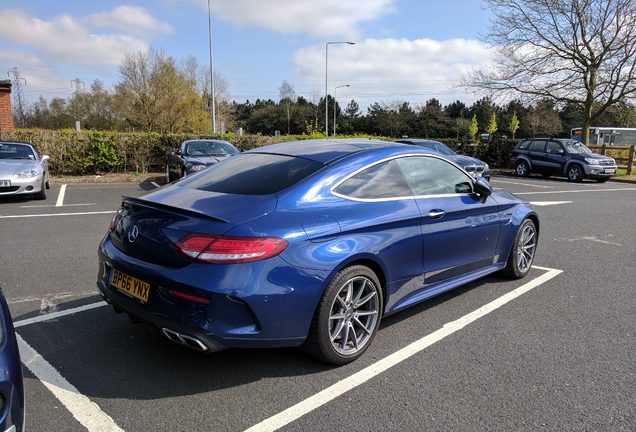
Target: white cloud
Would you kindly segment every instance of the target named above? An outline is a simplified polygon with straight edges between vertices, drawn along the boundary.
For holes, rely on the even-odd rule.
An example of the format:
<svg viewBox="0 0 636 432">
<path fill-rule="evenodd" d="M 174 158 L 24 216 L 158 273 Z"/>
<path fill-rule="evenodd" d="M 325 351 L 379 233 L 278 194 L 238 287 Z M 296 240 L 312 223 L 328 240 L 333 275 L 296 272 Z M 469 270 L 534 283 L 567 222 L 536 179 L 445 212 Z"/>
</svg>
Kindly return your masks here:
<svg viewBox="0 0 636 432">
<path fill-rule="evenodd" d="M 65 62 L 80 65 L 113 65 L 118 64 L 125 53 L 147 48 L 147 43 L 140 38 L 121 33 L 112 33 L 100 34 L 92 33 L 82 20 L 67 14 L 60 15 L 49 21 L 30 16 L 20 10 L 2 10 L 0 14 L 0 37 L 17 45 L 26 45 L 47 56 L 57 63 Z"/>
<path fill-rule="evenodd" d="M 254 0 L 233 0 L 231 1 L 215 1 L 211 3 L 215 14 L 223 20 L 231 22 L 239 26 L 257 26 L 286 34 L 294 34 L 305 33 L 318 37 L 354 37 L 359 35 L 359 27 L 361 23 L 372 21 L 387 13 L 394 11 L 393 4 L 396 0 L 319 0 L 270 0 L 266 1 Z M 203 8 L 207 9 L 207 0 L 184 0 L 198 4 Z"/>
<path fill-rule="evenodd" d="M 170 34 L 174 31 L 169 24 L 158 20 L 150 14 L 144 8 L 126 5 L 115 7 L 112 11 L 95 13 L 84 18 L 82 21 L 93 27 L 115 29 L 127 34 L 132 34 L 143 37 L 165 34 Z"/>
<path fill-rule="evenodd" d="M 352 46 L 344 45 L 330 45 L 329 50 L 329 93 L 333 95 L 335 85 L 349 84 L 350 88 L 338 89 L 338 100 L 355 99 L 364 106 L 375 101 L 385 101 L 404 100 L 414 102 L 421 102 L 434 97 L 445 103 L 458 99 L 466 101 L 474 99 L 473 95 L 467 95 L 464 89 L 458 87 L 464 74 L 476 67 L 486 67 L 491 59 L 492 51 L 488 46 L 476 40 L 454 39 L 441 41 L 429 39 L 408 40 L 404 39 L 367 39 Z M 298 50 L 294 57 L 298 82 L 324 82 L 325 48 L 323 44 Z M 320 89 L 324 95 L 324 85 Z"/>
<path fill-rule="evenodd" d="M 23 88 L 22 93 L 28 101 L 34 101 L 41 95 L 47 98 L 59 96 L 65 97 L 69 95 L 72 91 L 70 79 L 62 79 L 55 70 L 51 67 L 49 62 L 46 62 L 36 55 L 27 52 L 14 50 L 6 50 L 0 49 L 0 71 L 7 71 L 12 68 L 17 67 L 21 77 L 26 81 L 22 82 Z"/>
</svg>

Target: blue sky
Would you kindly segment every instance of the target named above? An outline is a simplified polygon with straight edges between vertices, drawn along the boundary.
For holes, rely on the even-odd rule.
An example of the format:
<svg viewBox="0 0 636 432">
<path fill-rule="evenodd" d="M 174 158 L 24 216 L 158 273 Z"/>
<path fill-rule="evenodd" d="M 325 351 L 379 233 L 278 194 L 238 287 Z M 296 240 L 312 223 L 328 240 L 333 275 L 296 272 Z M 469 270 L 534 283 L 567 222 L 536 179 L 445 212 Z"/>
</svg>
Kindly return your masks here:
<svg viewBox="0 0 636 432">
<path fill-rule="evenodd" d="M 297 94 L 312 100 L 324 95 L 324 54 L 326 41 L 354 40 L 356 45 L 331 45 L 329 49 L 329 90 L 332 95 L 334 86 L 347 84 L 351 87 L 338 89 L 338 99 L 356 99 L 363 106 L 375 101 L 391 102 L 405 100 L 417 105 L 434 96 L 444 103 L 457 99 L 470 102 L 477 97 L 456 86 L 464 73 L 472 68 L 483 67 L 488 63 L 490 48 L 479 40 L 479 34 L 487 30 L 490 14 L 479 0 L 213 0 L 213 42 L 215 70 L 229 82 L 229 96 L 236 100 L 263 98 L 278 99 L 280 85 L 284 79 L 292 84 Z M 0 75 L 16 65 L 27 82 L 24 93 L 31 102 L 39 97 L 68 96 L 72 91 L 70 81 L 77 77 L 89 85 L 96 77 L 111 87 L 119 78 L 118 64 L 127 52 L 152 48 L 162 49 L 179 61 L 194 55 L 202 67 L 208 66 L 207 0 L 101 1 L 2 0 L 0 15 Z"/>
</svg>

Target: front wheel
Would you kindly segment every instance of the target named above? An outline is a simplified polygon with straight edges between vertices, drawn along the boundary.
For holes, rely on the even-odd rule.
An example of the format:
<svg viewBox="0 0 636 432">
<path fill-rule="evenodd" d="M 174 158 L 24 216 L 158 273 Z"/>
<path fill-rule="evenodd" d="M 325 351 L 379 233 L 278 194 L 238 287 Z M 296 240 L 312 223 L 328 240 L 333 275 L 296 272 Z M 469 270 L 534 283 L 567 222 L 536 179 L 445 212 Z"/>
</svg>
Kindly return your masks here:
<svg viewBox="0 0 636 432">
<path fill-rule="evenodd" d="M 47 197 L 46 187 L 46 183 L 43 181 L 40 191 L 34 194 L 34 198 L 38 200 L 45 200 Z"/>
<path fill-rule="evenodd" d="M 576 164 L 572 164 L 568 169 L 567 176 L 568 176 L 568 180 L 572 182 L 581 182 L 583 179 L 583 171 L 580 165 Z"/>
<path fill-rule="evenodd" d="M 538 237 L 536 226 L 532 220 L 526 219 L 522 224 L 517 233 L 514 240 L 507 264 L 503 271 L 508 276 L 512 278 L 517 279 L 524 277 L 530 270 L 535 255 Z"/>
<path fill-rule="evenodd" d="M 380 321 L 383 302 L 381 287 L 376 275 L 367 267 L 360 265 L 355 265 L 344 269 L 337 274 L 327 288 L 317 308 L 304 348 L 312 355 L 326 362 L 341 365 L 354 361 L 362 355 L 370 345 L 376 335 Z"/>
</svg>

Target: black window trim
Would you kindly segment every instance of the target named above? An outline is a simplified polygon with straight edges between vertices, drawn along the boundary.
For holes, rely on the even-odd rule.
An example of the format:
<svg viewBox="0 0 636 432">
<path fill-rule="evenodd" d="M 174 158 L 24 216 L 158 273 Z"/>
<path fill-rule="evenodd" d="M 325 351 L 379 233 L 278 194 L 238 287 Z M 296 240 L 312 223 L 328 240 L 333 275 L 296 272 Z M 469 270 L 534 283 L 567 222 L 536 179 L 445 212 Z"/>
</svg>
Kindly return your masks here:
<svg viewBox="0 0 636 432">
<path fill-rule="evenodd" d="M 409 199 L 440 198 L 475 195 L 474 187 L 475 179 L 471 176 L 461 167 L 455 163 L 449 160 L 439 156 L 431 154 L 413 153 L 405 154 L 395 155 L 373 162 L 358 169 L 336 182 L 328 191 L 333 195 L 348 200 L 360 202 L 378 202 L 395 201 Z M 439 159 L 453 166 L 462 172 L 469 180 L 472 191 L 465 193 L 441 194 L 416 195 L 412 194 L 408 196 L 393 197 L 385 198 L 359 198 L 353 197 L 336 192 L 337 188 L 352 177 L 367 169 L 379 164 L 393 160 L 407 157 L 421 157 Z"/>
</svg>

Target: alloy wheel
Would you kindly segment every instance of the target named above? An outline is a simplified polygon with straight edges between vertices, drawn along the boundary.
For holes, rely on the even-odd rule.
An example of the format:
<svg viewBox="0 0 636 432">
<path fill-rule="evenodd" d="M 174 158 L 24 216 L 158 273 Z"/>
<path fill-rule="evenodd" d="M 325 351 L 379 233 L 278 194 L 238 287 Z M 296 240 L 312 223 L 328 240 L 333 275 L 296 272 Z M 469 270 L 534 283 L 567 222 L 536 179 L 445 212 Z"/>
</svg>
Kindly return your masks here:
<svg viewBox="0 0 636 432">
<path fill-rule="evenodd" d="M 378 294 L 378 289 L 371 280 L 363 276 L 358 276 L 347 281 L 341 286 L 331 306 L 329 317 L 329 336 L 333 349 L 343 355 L 351 355 L 361 350 L 371 339 L 379 317 L 380 300 Z"/>
<path fill-rule="evenodd" d="M 517 245 L 517 266 L 519 271 L 523 273 L 527 272 L 532 264 L 536 248 L 536 232 L 533 225 L 526 225 L 523 229 Z"/>
</svg>

